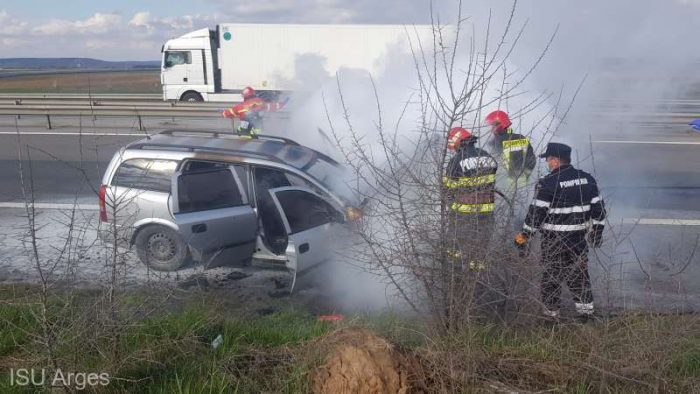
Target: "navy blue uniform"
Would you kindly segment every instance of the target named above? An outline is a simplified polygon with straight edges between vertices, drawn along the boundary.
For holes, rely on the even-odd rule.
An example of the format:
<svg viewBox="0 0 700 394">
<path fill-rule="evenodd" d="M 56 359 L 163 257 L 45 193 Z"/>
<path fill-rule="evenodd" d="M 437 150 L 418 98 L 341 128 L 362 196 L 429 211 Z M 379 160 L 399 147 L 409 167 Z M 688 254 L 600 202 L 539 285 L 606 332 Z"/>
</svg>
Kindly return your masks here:
<svg viewBox="0 0 700 394">
<path fill-rule="evenodd" d="M 539 180 L 536 187 L 535 198 L 530 206 L 522 231 L 529 235 L 539 230 L 542 235 L 542 258 L 545 268 L 542 280 L 542 299 L 548 309 L 555 310 L 559 308 L 561 288 L 561 282 L 566 281 L 577 304 L 592 304 L 593 299 L 588 268 L 588 251 L 587 234 L 596 247 L 601 241 L 606 211 L 595 180 L 591 175 L 570 165 L 564 165 Z"/>
</svg>

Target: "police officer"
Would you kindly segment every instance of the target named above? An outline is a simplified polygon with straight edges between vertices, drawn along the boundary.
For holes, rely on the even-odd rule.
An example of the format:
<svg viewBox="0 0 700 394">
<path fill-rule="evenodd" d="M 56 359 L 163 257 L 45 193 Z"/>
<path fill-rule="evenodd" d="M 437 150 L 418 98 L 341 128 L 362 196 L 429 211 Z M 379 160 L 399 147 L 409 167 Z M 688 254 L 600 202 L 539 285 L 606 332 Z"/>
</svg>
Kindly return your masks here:
<svg viewBox="0 0 700 394">
<path fill-rule="evenodd" d="M 449 162 L 443 182 L 448 194 L 449 206 L 453 214 L 451 222 L 455 225 L 457 246 L 455 253 L 459 251 L 460 255 L 468 260 L 470 269 L 480 270 L 485 268 L 480 257 L 475 256 L 475 245 L 485 246 L 479 243 L 489 240 L 493 224 L 496 173 L 499 165 L 494 158 L 484 150 L 476 147 L 477 137 L 462 127 L 455 127 L 449 131 L 447 148 L 456 152 Z M 471 256 L 466 256 L 464 252 L 468 251 Z"/>
<path fill-rule="evenodd" d="M 515 244 L 523 249 L 536 230 L 542 234 L 542 259 L 544 270 L 541 282 L 541 295 L 545 315 L 552 318 L 559 317 L 561 283 L 566 282 L 574 298 L 577 314 L 585 316 L 592 315 L 594 311 L 593 297 L 588 269 L 588 244 L 597 249 L 601 244 L 606 212 L 595 179 L 589 174 L 571 166 L 571 147 L 560 143 L 548 143 L 546 152 L 538 157 L 546 159 L 550 173 L 538 181 L 535 192 L 535 198 L 530 206 L 521 232 L 515 238 Z"/>
<path fill-rule="evenodd" d="M 488 114 L 485 121 L 490 130 L 493 135 L 492 144 L 495 153 L 501 156 L 508 178 L 514 184 L 520 187 L 525 186 L 530 175 L 536 164 L 536 160 L 533 149 L 528 138 L 520 134 L 514 133 L 509 115 L 505 112 L 500 110 L 496 110 Z"/>
</svg>

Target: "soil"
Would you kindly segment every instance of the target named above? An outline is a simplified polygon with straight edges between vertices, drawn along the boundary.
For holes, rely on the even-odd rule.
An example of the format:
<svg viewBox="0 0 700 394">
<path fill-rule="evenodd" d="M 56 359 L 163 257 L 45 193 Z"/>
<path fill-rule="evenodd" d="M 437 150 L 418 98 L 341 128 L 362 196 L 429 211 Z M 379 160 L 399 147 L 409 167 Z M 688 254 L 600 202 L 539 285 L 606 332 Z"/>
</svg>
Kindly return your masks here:
<svg viewBox="0 0 700 394">
<path fill-rule="evenodd" d="M 312 389 L 314 393 L 406 393 L 415 391 L 411 388 L 411 373 L 413 362 L 410 356 L 401 351 L 389 342 L 366 329 L 358 328 L 347 328 L 335 332 L 324 339 L 324 344 L 328 345 L 329 352 L 323 365 L 312 374 Z"/>
<path fill-rule="evenodd" d="M 53 93 L 162 93 L 159 70 L 148 71 L 110 72 L 111 71 L 88 73 L 63 73 L 36 75 L 29 75 L 0 78 L 0 92 Z"/>
</svg>

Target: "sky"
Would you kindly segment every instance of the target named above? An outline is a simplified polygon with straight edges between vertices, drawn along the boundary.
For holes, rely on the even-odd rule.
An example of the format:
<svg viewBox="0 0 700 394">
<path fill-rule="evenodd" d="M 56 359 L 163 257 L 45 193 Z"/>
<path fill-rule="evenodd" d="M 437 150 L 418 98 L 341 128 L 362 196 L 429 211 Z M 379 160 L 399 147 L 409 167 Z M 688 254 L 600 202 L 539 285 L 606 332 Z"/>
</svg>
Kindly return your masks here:
<svg viewBox="0 0 700 394">
<path fill-rule="evenodd" d="M 281 22 L 298 23 L 417 23 L 419 19 L 425 22 L 429 2 L 422 0 L 359 0 L 351 2 L 336 0 L 263 0 L 251 1 L 229 0 L 193 0 L 186 2 L 155 0 L 107 0 L 97 1 L 79 0 L 51 1 L 3 0 L 0 4 L 0 58 L 15 57 L 91 57 L 106 60 L 156 60 L 160 58 L 160 49 L 165 40 L 201 28 L 213 28 L 217 23 L 226 22 L 271 23 Z"/>
<path fill-rule="evenodd" d="M 0 4 L 0 57 L 92 57 L 107 60 L 157 60 L 160 56 L 160 47 L 166 39 L 205 27 L 212 28 L 219 22 L 276 23 L 396 23 L 400 24 L 429 23 L 430 0 L 202 0 L 183 2 L 159 0 L 63 0 L 3 0 Z M 672 16 L 694 14 L 697 22 L 700 9 L 700 0 L 621 0 L 613 2 L 594 0 L 583 2 L 575 0 L 520 0 L 517 13 L 523 18 L 530 18 L 546 30 L 559 23 L 567 25 L 578 16 L 589 18 L 593 24 L 598 17 L 605 23 L 600 32 L 609 33 L 617 26 L 636 29 L 650 20 L 649 13 L 656 13 L 658 6 L 674 11 Z M 463 0 L 465 12 L 482 12 L 486 8 L 493 8 L 496 17 L 508 12 L 512 0 Z M 433 7 L 445 20 L 454 16 L 457 0 L 432 0 Z M 582 32 L 578 29 L 565 34 L 597 35 L 589 30 Z M 537 41 L 542 38 L 535 34 Z"/>
</svg>

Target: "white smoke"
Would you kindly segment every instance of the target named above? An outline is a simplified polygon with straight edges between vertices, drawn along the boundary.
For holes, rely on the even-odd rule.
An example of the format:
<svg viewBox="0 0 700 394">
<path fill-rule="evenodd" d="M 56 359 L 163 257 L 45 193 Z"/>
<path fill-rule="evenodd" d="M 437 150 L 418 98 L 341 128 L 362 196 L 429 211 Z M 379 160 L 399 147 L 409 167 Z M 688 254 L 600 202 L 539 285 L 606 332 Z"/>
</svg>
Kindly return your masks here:
<svg viewBox="0 0 700 394">
<path fill-rule="evenodd" d="M 481 103 L 489 103 L 480 111 L 468 113 L 460 123 L 465 127 L 483 135 L 481 127 L 485 114 L 498 108 L 513 114 L 515 131 L 528 136 L 538 152 L 550 139 L 571 144 L 585 169 L 589 139 L 626 129 L 604 128 L 590 120 L 591 112 L 600 109 L 602 100 L 654 100 L 666 97 L 677 97 L 698 86 L 698 74 L 691 72 L 698 59 L 687 46 L 698 30 L 692 20 L 698 16 L 698 8 L 683 3 L 657 0 L 638 1 L 624 0 L 613 2 L 594 0 L 585 3 L 551 0 L 520 0 L 511 21 L 512 2 L 483 1 L 465 2 L 461 17 L 468 18 L 462 29 L 455 61 L 457 65 L 452 86 L 460 86 L 485 61 L 489 60 L 508 28 L 503 45 L 493 60 L 497 70 L 475 96 L 474 109 Z M 424 72 L 423 60 L 408 53 L 391 52 L 384 60 L 384 71 L 370 77 L 364 70 L 342 70 L 335 76 L 323 71 L 323 58 L 300 59 L 297 76 L 306 89 L 306 94 L 293 98 L 290 134 L 296 139 L 339 158 L 335 142 L 327 140 L 333 126 L 343 144 L 352 140 L 346 120 L 345 108 L 354 132 L 368 154 L 378 158 L 382 156 L 378 128 L 380 110 L 383 128 L 389 133 L 398 130 L 402 151 L 410 153 L 423 119 L 417 96 L 420 90 L 417 68 Z M 436 2 L 434 18 L 445 24 L 454 24 L 457 12 L 457 2 Z M 352 282 L 352 290 L 365 298 L 373 292 L 380 298 L 386 297 L 386 288 L 366 279 Z M 431 118 L 436 135 L 443 135 L 451 125 Z M 438 90 L 447 96 L 450 92 L 446 77 L 438 72 Z M 423 45 L 427 62 L 432 62 L 430 45 Z M 427 15 L 413 19 L 430 24 Z M 570 112 L 569 105 L 578 93 Z"/>
</svg>

